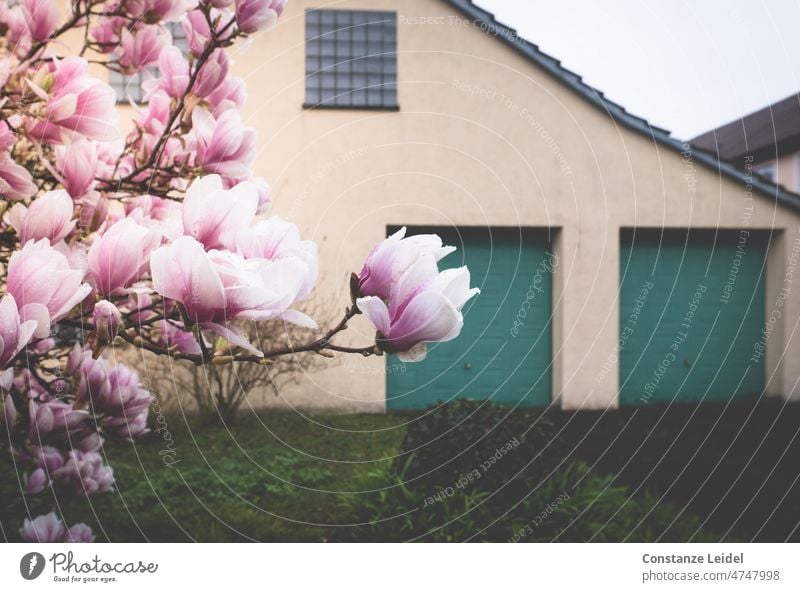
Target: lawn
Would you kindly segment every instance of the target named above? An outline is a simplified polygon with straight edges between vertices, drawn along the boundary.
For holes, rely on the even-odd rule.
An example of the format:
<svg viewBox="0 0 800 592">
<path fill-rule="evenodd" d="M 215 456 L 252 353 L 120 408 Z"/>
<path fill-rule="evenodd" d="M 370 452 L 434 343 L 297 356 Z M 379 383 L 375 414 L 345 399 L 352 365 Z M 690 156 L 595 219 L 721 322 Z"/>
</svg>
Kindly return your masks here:
<svg viewBox="0 0 800 592">
<path fill-rule="evenodd" d="M 161 459 L 166 448 L 159 432 L 135 443 L 108 443 L 104 448 L 117 480 L 116 491 L 85 500 L 60 497 L 58 509 L 69 523 L 85 521 L 108 541 L 326 541 L 337 528 L 334 525 L 348 523 L 346 492 L 360 489 L 368 480 L 368 474 L 389 463 L 404 438 L 403 422 L 391 416 L 362 415 L 304 418 L 297 415 L 281 414 L 245 417 L 229 428 L 218 425 L 188 427 L 180 417 L 166 421 L 175 446 L 174 463 L 170 468 Z M 8 462 L 3 463 L 2 498 L 17 495 L 18 487 Z M 41 495 L 29 499 L 45 511 L 55 506 L 52 497 L 43 500 Z M 2 527 L 10 538 L 18 526 L 3 515 Z"/>
<path fill-rule="evenodd" d="M 799 409 L 774 404 L 659 408 L 579 413 L 537 409 L 517 410 L 463 400 L 423 415 L 311 415 L 272 413 L 242 417 L 234 425 L 202 424 L 172 416 L 164 421 L 174 448 L 168 451 L 162 432 L 153 432 L 137 443 L 109 442 L 104 448 L 117 479 L 116 491 L 86 500 L 46 493 L 26 498 L 33 515 L 56 509 L 69 524 L 83 521 L 93 526 L 100 540 L 119 541 L 510 541 L 672 541 L 781 540 L 795 535 L 800 506 L 784 496 L 796 483 L 795 453 Z M 25 510 L 7 504 L 18 496 L 19 486 L 7 450 L 2 450 L 0 535 L 13 541 Z"/>
</svg>

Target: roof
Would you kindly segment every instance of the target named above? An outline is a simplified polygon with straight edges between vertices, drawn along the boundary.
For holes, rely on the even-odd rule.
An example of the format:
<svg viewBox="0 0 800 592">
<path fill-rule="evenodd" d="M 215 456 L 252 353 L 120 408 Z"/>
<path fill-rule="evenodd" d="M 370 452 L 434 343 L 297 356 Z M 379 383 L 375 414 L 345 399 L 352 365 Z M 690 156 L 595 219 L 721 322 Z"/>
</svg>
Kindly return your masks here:
<svg viewBox="0 0 800 592">
<path fill-rule="evenodd" d="M 755 163 L 776 158 L 784 154 L 800 149 L 800 94 L 794 94 L 781 101 L 698 136 L 690 141 L 693 146 L 710 152 L 719 158 L 737 165 L 742 162 L 746 155 L 752 156 Z"/>
<path fill-rule="evenodd" d="M 714 154 L 696 148 L 685 142 L 671 136 L 669 131 L 652 125 L 647 120 L 629 113 L 624 107 L 610 100 L 600 91 L 585 83 L 579 75 L 562 66 L 559 61 L 541 51 L 538 46 L 519 36 L 514 29 L 496 20 L 493 14 L 477 6 L 470 0 L 446 0 L 446 2 L 479 24 L 482 31 L 506 44 L 540 68 L 609 116 L 620 125 L 649 138 L 661 146 L 691 158 L 695 162 L 710 168 L 722 175 L 738 182 L 790 209 L 800 212 L 800 195 L 789 191 L 756 174 L 743 172 L 731 164 L 720 160 Z"/>
</svg>

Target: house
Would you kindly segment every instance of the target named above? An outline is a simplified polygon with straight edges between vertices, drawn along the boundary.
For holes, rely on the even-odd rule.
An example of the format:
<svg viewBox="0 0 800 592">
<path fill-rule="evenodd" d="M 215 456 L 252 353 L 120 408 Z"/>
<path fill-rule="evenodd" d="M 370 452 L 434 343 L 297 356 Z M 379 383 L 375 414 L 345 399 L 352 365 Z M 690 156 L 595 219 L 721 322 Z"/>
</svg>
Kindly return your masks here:
<svg viewBox="0 0 800 592">
<path fill-rule="evenodd" d="M 709 152 L 717 158 L 743 168 L 747 163 L 761 175 L 793 192 L 800 192 L 800 95 L 794 94 L 784 99 L 748 115 L 700 135 L 690 141 L 693 147 Z"/>
<path fill-rule="evenodd" d="M 322 247 L 318 300 L 342 312 L 350 303 L 348 275 L 359 270 L 370 248 L 399 226 L 414 232 L 437 231 L 459 249 L 441 264 L 469 266 L 482 293 L 467 307 L 465 328 L 458 340 L 433 347 L 424 363 L 404 364 L 392 357 L 336 358 L 329 369 L 309 374 L 271 405 L 366 411 L 414 409 L 457 397 L 485 398 L 512 405 L 556 405 L 573 410 L 660 403 L 743 400 L 766 396 L 800 398 L 800 287 L 793 286 L 800 245 L 800 196 L 770 182 L 750 167 L 724 161 L 634 116 L 469 0 L 344 0 L 331 5 L 311 0 L 292 0 L 276 28 L 232 51 L 236 71 L 249 85 L 246 120 L 260 131 L 256 171 L 270 179 L 275 195 L 274 212 L 295 222 Z M 343 338 L 353 345 L 369 344 L 375 331 L 360 317 Z"/>
</svg>

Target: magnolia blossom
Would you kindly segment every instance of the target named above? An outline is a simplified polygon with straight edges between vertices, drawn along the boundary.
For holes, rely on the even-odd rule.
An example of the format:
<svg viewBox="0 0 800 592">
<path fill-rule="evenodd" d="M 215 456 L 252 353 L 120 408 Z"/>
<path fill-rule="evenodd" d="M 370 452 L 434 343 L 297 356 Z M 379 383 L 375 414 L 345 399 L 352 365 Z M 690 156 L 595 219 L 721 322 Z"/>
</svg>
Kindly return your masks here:
<svg viewBox="0 0 800 592">
<path fill-rule="evenodd" d="M 426 355 L 426 342 L 447 342 L 457 337 L 463 325 L 462 306 L 480 291 L 476 288 L 469 289 L 469 272 L 466 267 L 444 270 L 415 288 L 413 282 L 406 283 L 402 280 L 392 295 L 389 305 L 375 295 L 357 299 L 357 306 L 369 319 L 379 332 L 378 344 L 383 350 L 397 354 L 401 360 L 410 362 L 423 360 Z"/>
<path fill-rule="evenodd" d="M 232 245 L 238 231 L 250 225 L 255 216 L 259 203 L 258 189 L 253 183 L 243 182 L 228 190 L 224 189 L 221 177 L 217 175 L 208 175 L 194 181 L 186 193 L 183 203 L 183 229 L 185 234 L 192 236 L 204 245 L 208 249 L 221 248 L 227 245 Z"/>
<path fill-rule="evenodd" d="M 88 411 L 73 408 L 72 404 L 61 400 L 53 400 L 39 403 L 31 399 L 29 403 L 29 412 L 30 420 L 29 437 L 32 442 L 40 443 L 50 440 L 58 440 L 69 434 L 79 433 L 86 428 L 85 423 L 88 417 Z"/>
<path fill-rule="evenodd" d="M 67 453 L 64 465 L 52 472 L 52 479 L 54 484 L 62 488 L 71 490 L 77 494 L 85 496 L 110 491 L 115 481 L 112 468 L 105 464 L 101 455 L 93 451 L 86 452 L 78 450 L 72 450 Z"/>
<path fill-rule="evenodd" d="M 88 254 L 88 263 L 91 279 L 100 294 L 107 295 L 122 292 L 140 277 L 146 269 L 150 253 L 160 244 L 161 234 L 159 229 L 146 227 L 129 218 L 124 218 L 109 227 L 92 245 Z"/>
<path fill-rule="evenodd" d="M 273 26 L 286 6 L 287 0 L 236 0 L 235 4 L 236 10 L 236 18 L 239 29 L 245 33 L 252 33 Z"/>
<path fill-rule="evenodd" d="M 440 237 L 432 235 L 404 238 L 405 227 L 375 247 L 359 277 L 361 297 L 356 300 L 357 307 L 371 321 L 378 331 L 377 344 L 385 351 L 396 353 L 402 361 L 418 361 L 424 359 L 426 352 L 425 342 L 442 342 L 451 340 L 458 336 L 463 325 L 462 306 L 480 291 L 469 287 L 470 277 L 467 267 L 438 271 L 437 260 L 452 251 L 453 247 L 442 247 Z"/>
<path fill-rule="evenodd" d="M 197 6 L 199 0 L 122 0 L 121 7 L 132 17 L 150 22 L 167 21 L 175 21 L 188 11 Z"/>
<path fill-rule="evenodd" d="M 27 22 L 21 6 L 17 5 L 9 8 L 7 2 L 0 5 L 0 20 L 7 28 L 5 36 L 15 55 L 19 57 L 23 56 L 32 48 L 31 37 Z"/>
<path fill-rule="evenodd" d="M 118 48 L 118 62 L 123 72 L 129 74 L 137 72 L 157 61 L 163 48 L 170 46 L 172 39 L 171 34 L 163 27 L 159 25 L 144 25 L 139 27 L 132 32 L 123 26 L 120 35 L 120 44 Z"/>
<path fill-rule="evenodd" d="M 14 295 L 8 294 L 0 300 L 0 368 L 5 368 L 27 344 L 33 336 L 38 323 L 34 320 L 21 321 Z M 10 419 L 8 414 L 5 419 Z M 9 413 L 10 409 L 5 411 Z"/>
<path fill-rule="evenodd" d="M 158 90 L 165 92 L 169 97 L 180 98 L 185 92 L 189 84 L 190 76 L 190 65 L 178 47 L 171 46 L 162 50 L 158 59 L 158 70 L 161 76 L 155 79 L 146 81 L 143 85 L 148 98 Z"/>
<path fill-rule="evenodd" d="M 39 42 L 43 41 L 49 38 L 56 29 L 59 22 L 59 8 L 56 2 L 49 0 L 20 0 L 19 4 L 21 8 L 29 32 L 33 40 Z"/>
<path fill-rule="evenodd" d="M 188 354 L 201 354 L 202 350 L 198 341 L 192 333 L 184 330 L 182 324 L 174 324 L 162 319 L 159 323 L 161 342 L 169 347 L 173 348 L 177 351 Z M 205 346 L 210 347 L 207 341 Z"/>
<path fill-rule="evenodd" d="M 394 286 L 402 275 L 421 257 L 432 257 L 435 263 L 447 255 L 455 251 L 455 247 L 449 246 L 443 246 L 441 238 L 434 234 L 420 235 L 405 237 L 407 227 L 403 227 L 375 247 L 370 254 L 359 275 L 359 284 L 360 294 L 364 296 L 376 296 L 382 299 L 389 298 Z"/>
<path fill-rule="evenodd" d="M 259 321 L 282 317 L 291 322 L 315 327 L 310 317 L 289 309 L 304 289 L 309 271 L 305 262 L 298 257 L 289 257 L 274 261 L 263 259 L 246 259 L 240 255 L 225 251 L 213 250 L 207 253 L 201 244 L 192 237 L 184 235 L 171 244 L 158 249 L 151 255 L 151 274 L 155 291 L 165 297 L 182 303 L 190 319 L 215 332 L 232 343 L 256 352 L 245 340 L 225 326 L 230 321 L 239 319 Z"/>
<path fill-rule="evenodd" d="M 211 112 L 215 119 L 219 118 L 221 114 L 228 110 L 237 110 L 242 107 L 247 97 L 246 86 L 242 78 L 229 76 L 206 97 L 205 99 L 211 108 Z"/>
<path fill-rule="evenodd" d="M 19 204 L 14 205 L 8 213 L 8 220 L 19 236 L 20 242 L 24 244 L 31 240 L 48 239 L 51 244 L 58 242 L 69 234 L 75 226 L 76 221 L 71 219 L 74 212 L 74 205 L 72 200 L 65 190 L 54 190 L 43 194 L 32 202 L 29 208 Z"/>
<path fill-rule="evenodd" d="M 76 135 L 96 140 L 113 140 L 117 135 L 118 114 L 115 109 L 116 95 L 113 89 L 103 82 L 89 75 L 87 61 L 80 57 L 71 56 L 54 63 L 51 74 L 52 80 L 44 89 L 33 82 L 29 82 L 33 90 L 46 101 L 44 118 L 31 121 L 30 134 L 41 141 L 60 142 Z"/>
<path fill-rule="evenodd" d="M 194 110 L 192 116 L 193 132 L 197 141 L 197 162 L 205 171 L 219 174 L 228 179 L 241 179 L 246 177 L 255 155 L 255 130 L 244 127 L 238 111 L 233 109 L 224 111 L 217 120 L 207 111 L 199 108 Z"/>
<path fill-rule="evenodd" d="M 318 252 L 316 243 L 310 240 L 301 240 L 299 231 L 296 225 L 275 216 L 258 222 L 252 227 L 242 229 L 237 233 L 235 242 L 237 251 L 248 259 L 255 258 L 261 258 L 273 261 L 290 258 L 300 259 L 306 265 L 307 273 L 302 287 L 297 296 L 298 300 L 306 298 L 312 290 L 316 282 L 318 273 Z"/>
<path fill-rule="evenodd" d="M 64 543 L 93 543 L 96 537 L 89 526 L 83 523 L 78 523 L 69 528 L 66 533 L 64 539 Z"/>
<path fill-rule="evenodd" d="M 90 189 L 94 181 L 99 165 L 97 146 L 95 142 L 81 138 L 68 145 L 56 147 L 56 163 L 63 177 L 63 184 L 68 193 L 75 198 L 82 196 Z"/>
<path fill-rule="evenodd" d="M 26 168 L 14 162 L 8 154 L 0 154 L 0 195 L 10 200 L 20 200 L 28 197 L 34 194 L 37 189 L 36 185 L 33 183 L 31 174 Z"/>
<path fill-rule="evenodd" d="M 57 543 L 64 542 L 67 530 L 63 523 L 54 512 L 48 514 L 39 516 L 31 520 L 25 518 L 20 534 L 24 542 L 35 543 Z"/>
<path fill-rule="evenodd" d="M 229 64 L 227 54 L 222 48 L 214 50 L 200 69 L 193 90 L 194 94 L 200 97 L 206 97 L 224 81 L 228 74 Z"/>
<path fill-rule="evenodd" d="M 35 320 L 37 324 L 35 336 L 39 338 L 47 337 L 52 323 L 63 318 L 91 292 L 91 285 L 82 283 L 84 275 L 83 271 L 73 268 L 65 255 L 52 247 L 47 239 L 28 241 L 22 249 L 12 254 L 8 265 L 7 282 L 8 292 L 15 298 L 22 320 Z"/>
</svg>

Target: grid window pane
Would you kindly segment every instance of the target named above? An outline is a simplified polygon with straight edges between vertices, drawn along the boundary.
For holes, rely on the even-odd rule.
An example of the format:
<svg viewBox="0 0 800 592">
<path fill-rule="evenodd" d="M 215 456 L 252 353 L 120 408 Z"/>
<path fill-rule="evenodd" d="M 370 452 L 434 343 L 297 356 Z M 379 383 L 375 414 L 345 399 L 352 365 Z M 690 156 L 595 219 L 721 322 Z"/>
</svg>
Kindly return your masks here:
<svg viewBox="0 0 800 592">
<path fill-rule="evenodd" d="M 306 105 L 316 107 L 323 106 L 363 108 L 397 108 L 397 30 L 396 13 L 380 11 L 361 11 L 312 9 L 306 12 Z"/>
</svg>

